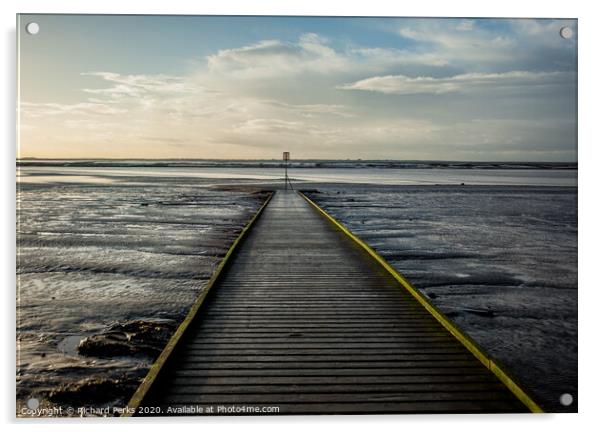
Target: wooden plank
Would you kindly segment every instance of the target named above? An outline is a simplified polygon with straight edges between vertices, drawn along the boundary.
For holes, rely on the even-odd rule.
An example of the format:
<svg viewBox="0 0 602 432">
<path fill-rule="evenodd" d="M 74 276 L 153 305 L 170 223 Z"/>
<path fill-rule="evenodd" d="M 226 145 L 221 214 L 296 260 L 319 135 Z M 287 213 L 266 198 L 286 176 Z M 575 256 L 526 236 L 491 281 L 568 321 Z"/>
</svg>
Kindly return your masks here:
<svg viewBox="0 0 602 432">
<path fill-rule="evenodd" d="M 217 324 L 237 323 L 270 324 L 290 325 L 301 324 L 309 322 L 325 325 L 332 324 L 340 324 L 361 325 L 362 323 L 371 324 L 396 324 L 400 326 L 407 324 L 412 324 L 423 323 L 426 317 L 399 317 L 381 318 L 349 319 L 323 318 L 310 320 L 293 317 L 289 319 L 283 318 L 266 318 L 262 319 L 242 318 L 233 318 L 229 319 L 225 317 L 204 317 L 203 321 L 208 323 Z"/>
<path fill-rule="evenodd" d="M 406 342 L 413 343 L 417 340 L 422 343 L 426 341 L 438 343 L 447 341 L 448 336 L 444 334 L 431 334 L 427 335 L 389 335 L 380 335 L 376 337 L 368 335 L 367 336 L 353 335 L 338 336 L 282 337 L 273 336 L 268 338 L 264 337 L 236 336 L 231 337 L 219 335 L 212 335 L 197 339 L 193 343 L 230 343 L 261 344 L 268 343 L 272 344 L 297 342 L 304 343 L 368 343 L 370 344 L 384 342 Z"/>
<path fill-rule="evenodd" d="M 421 386 L 428 386 L 434 384 L 447 384 L 460 386 L 466 383 L 492 384 L 497 387 L 500 383 L 493 375 L 480 372 L 479 374 L 445 375 L 427 375 L 367 376 L 363 375 L 345 376 L 260 376 L 214 377 L 173 377 L 172 382 L 175 385 L 165 390 L 169 391 L 183 385 L 202 386 L 224 386 L 231 388 L 249 385 L 260 385 L 264 386 L 277 385 L 297 386 L 302 385 L 352 385 L 415 384 Z"/>
<path fill-rule="evenodd" d="M 278 349 L 263 349 L 257 348 L 241 349 L 237 348 L 233 349 L 221 349 L 217 350 L 210 347 L 196 348 L 198 347 L 184 347 L 180 351 L 180 355 L 194 354 L 201 355 L 210 355 L 214 356 L 227 355 L 243 356 L 247 355 L 302 356 L 310 357 L 317 356 L 339 356 L 350 357 L 362 354 L 374 358 L 380 358 L 384 356 L 399 356 L 405 358 L 411 359 L 422 356 L 427 357 L 435 357 L 449 355 L 465 355 L 471 358 L 472 356 L 464 350 L 459 348 L 437 347 L 426 349 L 422 347 L 413 349 L 409 348 L 401 349 L 373 349 L 364 347 L 355 349 L 344 347 L 340 348 L 324 349 L 320 348 L 316 349 L 300 348 Z"/>
<path fill-rule="evenodd" d="M 192 351 L 186 351 L 181 354 L 183 360 L 193 363 L 198 362 L 300 362 L 341 362 L 345 361 L 354 362 L 373 362 L 375 358 L 375 354 L 366 354 L 342 355 L 330 354 L 296 355 L 285 354 L 275 355 L 225 355 L 205 354 Z M 382 354 L 377 357 L 382 361 L 440 361 L 457 360 L 474 360 L 474 358 L 463 352 L 452 354 L 426 355 L 422 353 L 412 356 L 405 354 Z"/>
<path fill-rule="evenodd" d="M 327 350 L 333 348 L 354 348 L 363 349 L 367 347 L 372 348 L 414 348 L 419 349 L 424 347 L 431 348 L 443 346 L 456 346 L 456 343 L 452 341 L 436 342 L 426 342 L 421 340 L 410 342 L 405 341 L 403 342 L 397 341 L 389 343 L 369 342 L 357 343 L 359 342 L 352 342 L 334 343 L 330 342 L 318 343 L 302 343 L 298 342 L 284 343 L 272 343 L 268 342 L 256 343 L 222 343 L 218 342 L 214 343 L 201 341 L 188 343 L 187 346 L 192 347 L 215 349 L 233 348 L 240 349 L 256 348 L 269 349 L 320 349 Z"/>
<path fill-rule="evenodd" d="M 206 394 L 202 393 L 188 394 L 165 394 L 162 400 L 167 403 L 212 404 L 234 403 L 245 404 L 270 404 L 277 405 L 283 403 L 334 403 L 357 402 L 405 402 L 428 401 L 503 401 L 514 400 L 507 391 L 494 391 L 490 389 L 485 391 L 459 392 L 422 392 L 400 393 L 283 393 L 253 394 Z"/>
<path fill-rule="evenodd" d="M 373 335 L 374 331 L 361 328 L 350 329 L 346 328 L 291 328 L 283 329 L 279 328 L 251 327 L 244 326 L 238 327 L 216 328 L 211 329 L 203 326 L 197 329 L 209 332 L 213 331 L 213 337 L 219 337 L 223 336 L 254 337 L 299 337 L 332 336 L 341 336 L 356 335 L 365 337 L 369 337 Z M 441 329 L 430 327 L 406 327 L 402 329 L 386 328 L 378 328 L 378 333 L 389 335 L 402 335 L 414 336 L 437 335 L 445 334 Z"/>
<path fill-rule="evenodd" d="M 397 331 L 420 329 L 440 329 L 440 327 L 431 322 L 424 322 L 406 323 L 402 328 L 396 323 L 363 323 L 356 326 L 337 322 L 325 325 L 313 322 L 297 323 L 293 325 L 287 326 L 277 323 L 268 323 L 258 324 L 253 322 L 247 323 L 235 323 L 215 324 L 206 322 L 202 322 L 196 328 L 200 330 L 204 330 L 208 332 L 224 330 L 264 329 L 266 331 L 282 331 L 286 332 L 293 331 L 316 331 L 320 330 L 329 331 L 341 331 L 346 330 L 350 331 L 359 330 L 379 332 L 384 331 L 399 330 Z"/>
<path fill-rule="evenodd" d="M 297 194 L 278 192 L 249 231 L 203 304 L 140 402 L 141 407 L 183 408 L 188 405 L 277 405 L 282 413 L 522 412 L 527 408 L 411 294 L 398 289 L 399 283 L 361 248 L 320 215 Z M 183 411 L 162 414 L 187 414 Z"/>
<path fill-rule="evenodd" d="M 332 330 L 294 331 L 277 331 L 271 332 L 267 329 L 257 329 L 241 328 L 239 329 L 223 329 L 215 331 L 210 338 L 204 340 L 224 339 L 233 340 L 233 339 L 264 340 L 269 337 L 272 342 L 279 339 L 316 340 L 322 338 L 335 339 L 369 339 L 374 340 L 373 332 L 359 331 L 350 331 L 339 329 Z M 446 337 L 446 334 L 440 330 L 435 328 L 429 329 L 414 329 L 392 330 L 384 330 L 380 332 L 381 336 L 389 339 L 392 338 L 440 337 Z"/>
<path fill-rule="evenodd" d="M 233 369 L 199 369 L 185 368 L 182 366 L 176 370 L 170 371 L 173 377 L 183 376 L 194 377 L 208 377 L 219 376 L 223 377 L 254 376 L 268 376 L 272 377 L 279 376 L 319 376 L 324 377 L 347 376 L 388 376 L 390 377 L 412 375 L 421 375 L 425 376 L 436 375 L 458 375 L 482 373 L 488 375 L 479 364 L 471 367 L 441 368 L 406 368 L 402 369 L 394 368 L 351 369 L 347 368 L 329 369 L 310 369 L 282 368 L 277 370 L 263 369 L 245 369 L 241 368 Z"/>
<path fill-rule="evenodd" d="M 505 388 L 502 383 L 482 382 L 455 383 L 432 383 L 404 384 L 382 383 L 359 384 L 355 383 L 337 384 L 324 383 L 320 384 L 292 384 L 280 385 L 276 384 L 244 385 L 203 385 L 203 394 L 279 394 L 290 393 L 294 394 L 305 393 L 321 394 L 372 393 L 391 393 L 395 394 L 406 393 L 424 393 L 443 392 L 456 393 L 477 391 L 489 392 L 493 389 L 504 393 Z M 166 389 L 168 395 L 198 394 L 198 384 L 187 382 L 178 381 L 178 385 Z"/>
<path fill-rule="evenodd" d="M 320 361 L 245 361 L 229 362 L 218 359 L 203 361 L 199 361 L 193 356 L 186 356 L 181 359 L 185 361 L 185 370 L 193 369 L 198 370 L 211 369 L 211 370 L 234 369 L 242 368 L 247 369 L 277 370 L 284 369 L 295 369 L 299 370 L 312 369 L 357 369 L 355 370 L 365 369 L 372 370 L 384 368 L 397 368 L 401 369 L 424 368 L 443 368 L 470 367 L 475 365 L 475 359 L 418 360 L 376 361 L 372 360 L 364 361 L 332 361 L 328 362 Z"/>
</svg>

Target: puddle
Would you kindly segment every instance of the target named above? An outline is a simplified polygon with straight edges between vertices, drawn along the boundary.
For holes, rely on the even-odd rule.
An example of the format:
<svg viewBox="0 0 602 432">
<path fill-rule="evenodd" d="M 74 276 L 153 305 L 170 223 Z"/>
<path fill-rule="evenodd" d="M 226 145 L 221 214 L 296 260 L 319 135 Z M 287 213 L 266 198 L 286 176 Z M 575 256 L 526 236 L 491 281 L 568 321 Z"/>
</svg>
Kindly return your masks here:
<svg viewBox="0 0 602 432">
<path fill-rule="evenodd" d="M 85 336 L 80 334 L 81 335 L 73 335 L 65 337 L 57 346 L 60 351 L 68 355 L 74 356 L 78 356 L 77 349 L 80 342 Z"/>
</svg>

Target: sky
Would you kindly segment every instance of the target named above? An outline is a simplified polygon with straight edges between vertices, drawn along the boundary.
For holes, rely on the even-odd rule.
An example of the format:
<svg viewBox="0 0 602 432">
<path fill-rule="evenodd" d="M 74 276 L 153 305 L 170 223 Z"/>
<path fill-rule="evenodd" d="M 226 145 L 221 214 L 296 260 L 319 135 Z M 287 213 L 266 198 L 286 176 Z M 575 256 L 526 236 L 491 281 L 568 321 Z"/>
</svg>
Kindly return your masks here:
<svg viewBox="0 0 602 432">
<path fill-rule="evenodd" d="M 20 15 L 18 22 L 18 158 L 121 158 L 278 159 L 284 151 L 291 151 L 291 159 L 362 159 L 573 162 L 577 160 L 577 20 L 276 17 Z M 39 23 L 40 33 L 31 36 L 24 29 L 29 22 Z M 561 27 L 570 27 L 572 38 L 560 37 Z"/>
</svg>

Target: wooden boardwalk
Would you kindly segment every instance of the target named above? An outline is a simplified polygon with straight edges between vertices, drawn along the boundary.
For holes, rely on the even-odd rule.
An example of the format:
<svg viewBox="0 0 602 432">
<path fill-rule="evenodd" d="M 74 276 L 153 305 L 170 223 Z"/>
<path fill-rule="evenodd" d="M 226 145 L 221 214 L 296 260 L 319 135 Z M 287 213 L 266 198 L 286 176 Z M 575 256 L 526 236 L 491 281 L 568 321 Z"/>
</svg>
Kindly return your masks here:
<svg viewBox="0 0 602 432">
<path fill-rule="evenodd" d="M 238 414 L 265 413 L 277 406 L 279 414 L 331 413 L 528 412 L 527 407 L 489 370 L 479 361 L 376 261 L 297 193 L 280 191 L 275 194 L 237 249 L 168 358 L 136 394 L 132 403 L 143 410 L 138 415 L 198 414 L 201 406 L 205 412 L 212 405 L 214 414 Z"/>
</svg>

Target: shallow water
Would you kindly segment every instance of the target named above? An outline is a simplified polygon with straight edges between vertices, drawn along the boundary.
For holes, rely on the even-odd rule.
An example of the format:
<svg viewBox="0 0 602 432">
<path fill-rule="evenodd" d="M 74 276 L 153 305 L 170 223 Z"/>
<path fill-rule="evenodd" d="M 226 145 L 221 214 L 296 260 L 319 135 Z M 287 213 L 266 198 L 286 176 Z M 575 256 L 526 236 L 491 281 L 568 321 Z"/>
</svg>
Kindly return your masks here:
<svg viewBox="0 0 602 432">
<path fill-rule="evenodd" d="M 360 183 L 387 185 L 412 185 L 459 184 L 464 183 L 468 185 L 529 185 L 552 186 L 577 186 L 576 170 L 568 169 L 484 169 L 477 168 L 467 169 L 456 168 L 450 169 L 431 168 L 427 169 L 373 168 L 292 168 L 288 170 L 290 179 L 295 182 Z M 112 182 L 117 178 L 125 180 L 135 177 L 155 177 L 198 178 L 221 180 L 233 179 L 278 180 L 283 178 L 283 170 L 279 168 L 174 167 L 49 167 L 26 166 L 18 168 L 19 180 L 24 183 L 45 182 L 67 182 L 76 180 L 80 182 L 98 183 L 103 181 Z"/>
</svg>

